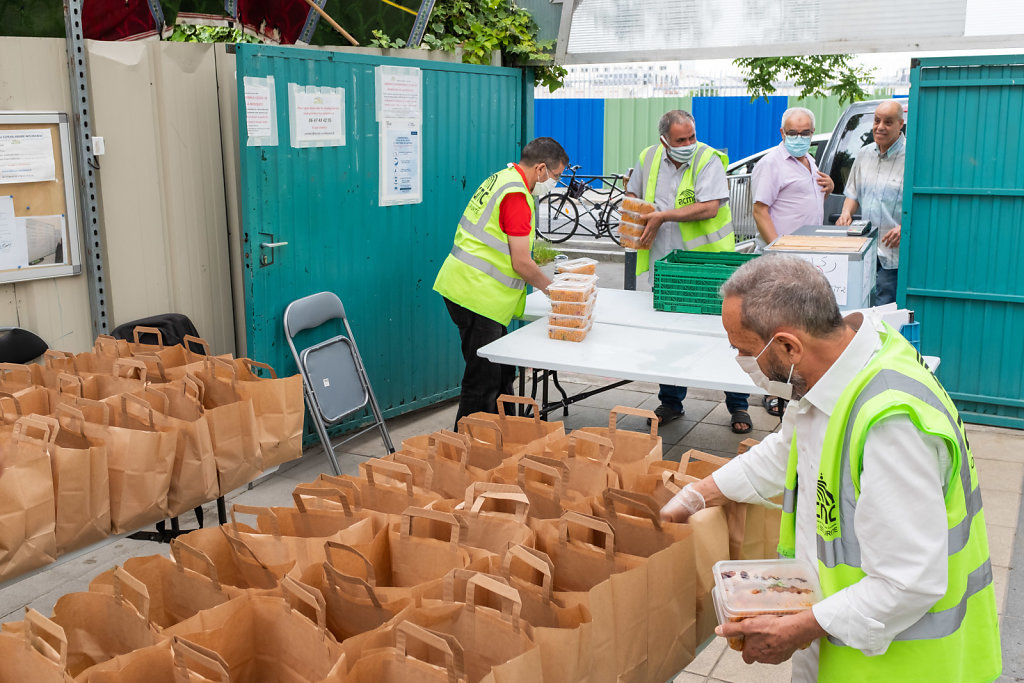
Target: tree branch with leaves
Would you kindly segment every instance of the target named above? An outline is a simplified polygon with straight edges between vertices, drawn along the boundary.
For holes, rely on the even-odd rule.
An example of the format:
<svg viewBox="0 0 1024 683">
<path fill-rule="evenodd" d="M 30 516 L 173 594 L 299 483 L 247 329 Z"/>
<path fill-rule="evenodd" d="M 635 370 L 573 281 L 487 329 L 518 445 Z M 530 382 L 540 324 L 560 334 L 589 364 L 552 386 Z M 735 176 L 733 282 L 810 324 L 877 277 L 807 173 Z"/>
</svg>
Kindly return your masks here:
<svg viewBox="0 0 1024 683">
<path fill-rule="evenodd" d="M 847 54 L 813 55 L 798 57 L 745 57 L 734 60 L 734 64 L 744 72 L 744 80 L 751 95 L 751 102 L 761 96 L 766 98 L 776 92 L 775 83 L 790 82 L 801 88 L 800 97 L 826 96 L 830 95 L 837 96 L 842 104 L 868 99 L 869 95 L 861 86 L 873 82 L 873 70 L 854 63 L 854 56 Z"/>
</svg>

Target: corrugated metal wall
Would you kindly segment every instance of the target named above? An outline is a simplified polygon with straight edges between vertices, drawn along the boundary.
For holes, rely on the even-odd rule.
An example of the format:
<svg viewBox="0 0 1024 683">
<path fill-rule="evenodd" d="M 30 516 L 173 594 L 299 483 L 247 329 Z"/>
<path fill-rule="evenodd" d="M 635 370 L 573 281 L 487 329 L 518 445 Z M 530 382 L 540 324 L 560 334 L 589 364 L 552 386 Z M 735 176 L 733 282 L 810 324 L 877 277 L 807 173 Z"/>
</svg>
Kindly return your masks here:
<svg viewBox="0 0 1024 683">
<path fill-rule="evenodd" d="M 602 175 L 604 164 L 604 100 L 597 99 L 585 100 L 581 99 L 567 100 L 540 99 L 534 102 L 534 123 L 536 136 L 550 136 L 559 141 L 568 153 L 571 165 L 580 165 L 579 175 Z"/>
<path fill-rule="evenodd" d="M 788 97 L 759 98 L 752 103 L 749 97 L 695 97 L 693 101 L 693 114 L 697 122 L 698 139 L 715 148 L 726 150 L 730 160 L 738 160 L 778 143 L 781 116 L 788 106 Z"/>
<path fill-rule="evenodd" d="M 657 142 L 657 126 L 659 118 L 667 111 L 673 109 L 692 110 L 692 97 L 677 98 L 635 99 L 605 99 L 604 145 L 604 173 L 625 173 L 636 165 L 640 151 L 648 146 Z"/>
<path fill-rule="evenodd" d="M 246 76 L 275 77 L 280 143 L 275 147 L 241 147 L 241 184 L 248 353 L 289 372 L 294 369 L 281 327 L 284 308 L 294 299 L 322 290 L 336 291 L 344 303 L 378 399 L 387 415 L 394 415 L 457 394 L 462 372 L 458 337 L 440 296 L 431 290 L 435 276 L 451 246 L 456 224 L 468 199 L 485 177 L 518 158 L 526 128 L 524 108 L 527 101 L 521 70 L 420 62 L 287 48 L 239 45 L 236 57 L 237 83 Z M 378 207 L 378 133 L 375 119 L 374 68 L 379 63 L 423 68 L 423 203 L 393 207 Z M 288 143 L 287 83 L 345 88 L 347 142 L 346 146 L 296 149 Z M 275 264 L 261 268 L 259 243 L 263 241 L 287 241 L 289 246 L 274 251 Z M 240 121 L 240 140 L 246 139 L 245 122 Z"/>
<path fill-rule="evenodd" d="M 1021 259 L 1024 252 L 1024 139 L 1019 121 L 1024 107 L 1024 60 L 1024 56 L 924 59 L 912 70 L 904 199 L 904 229 L 901 238 L 898 300 L 914 311 L 922 326 L 922 353 L 942 357 L 938 374 L 967 421 L 1024 428 L 1024 279 L 1021 275 Z"/>
</svg>

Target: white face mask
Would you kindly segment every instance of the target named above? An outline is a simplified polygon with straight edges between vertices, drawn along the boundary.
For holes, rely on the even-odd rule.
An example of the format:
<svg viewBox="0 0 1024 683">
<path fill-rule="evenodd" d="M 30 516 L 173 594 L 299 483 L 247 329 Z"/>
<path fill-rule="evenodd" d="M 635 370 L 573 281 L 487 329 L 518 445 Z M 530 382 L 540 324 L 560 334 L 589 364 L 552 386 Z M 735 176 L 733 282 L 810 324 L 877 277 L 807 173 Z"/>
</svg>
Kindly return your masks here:
<svg viewBox="0 0 1024 683">
<path fill-rule="evenodd" d="M 739 365 L 750 377 L 754 384 L 762 389 L 772 396 L 776 396 L 788 401 L 792 399 L 793 386 L 791 382 L 795 366 L 791 364 L 788 380 L 784 382 L 772 380 L 766 376 L 760 368 L 757 361 L 774 340 L 774 336 L 757 356 L 737 356 L 736 361 Z"/>
<path fill-rule="evenodd" d="M 662 135 L 661 139 L 667 148 L 667 153 L 671 159 L 679 163 L 688 163 L 692 158 L 697 146 L 696 142 L 691 145 L 685 145 L 677 147 L 672 147 Z"/>
<path fill-rule="evenodd" d="M 534 187 L 531 192 L 535 198 L 540 198 L 554 191 L 557 186 L 558 178 L 550 177 L 543 181 L 536 182 Z"/>
</svg>

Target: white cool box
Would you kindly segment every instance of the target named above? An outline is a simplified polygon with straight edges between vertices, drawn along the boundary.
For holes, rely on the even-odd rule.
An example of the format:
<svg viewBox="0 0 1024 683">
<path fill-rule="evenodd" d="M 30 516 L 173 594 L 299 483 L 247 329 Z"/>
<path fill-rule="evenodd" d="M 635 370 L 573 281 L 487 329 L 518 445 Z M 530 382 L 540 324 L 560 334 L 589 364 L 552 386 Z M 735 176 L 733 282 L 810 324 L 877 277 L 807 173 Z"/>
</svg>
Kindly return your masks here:
<svg viewBox="0 0 1024 683">
<path fill-rule="evenodd" d="M 791 234 L 780 237 L 767 246 L 766 252 L 791 254 L 804 259 L 816 266 L 825 275 L 832 287 L 841 310 L 860 309 L 870 307 L 872 291 L 875 285 L 877 228 L 872 227 L 862 236 L 849 236 L 846 228 L 832 225 L 813 226 L 809 225 L 800 228 Z"/>
</svg>

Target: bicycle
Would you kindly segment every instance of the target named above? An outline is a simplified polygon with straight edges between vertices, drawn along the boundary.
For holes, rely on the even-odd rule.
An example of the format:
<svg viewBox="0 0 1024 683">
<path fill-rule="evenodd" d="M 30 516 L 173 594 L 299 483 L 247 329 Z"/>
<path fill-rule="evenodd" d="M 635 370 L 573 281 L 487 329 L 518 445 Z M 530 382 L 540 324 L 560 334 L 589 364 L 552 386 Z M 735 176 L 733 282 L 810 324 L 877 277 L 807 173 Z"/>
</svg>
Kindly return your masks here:
<svg viewBox="0 0 1024 683">
<path fill-rule="evenodd" d="M 552 243 L 560 243 L 570 239 L 580 228 L 588 235 L 598 238 L 607 235 L 617 244 L 621 244 L 617 231 L 620 220 L 619 206 L 626 193 L 625 187 L 629 177 L 619 174 L 612 174 L 608 176 L 577 175 L 580 165 L 575 165 L 568 168 L 571 174 L 568 180 L 560 179 L 559 184 L 564 189 L 547 194 L 537 201 L 537 229 L 539 234 Z M 588 224 L 581 223 L 581 206 L 585 215 L 593 222 L 593 228 Z M 607 189 L 593 187 L 599 180 L 606 185 Z M 593 199 L 594 193 L 600 197 L 600 202 Z"/>
</svg>

